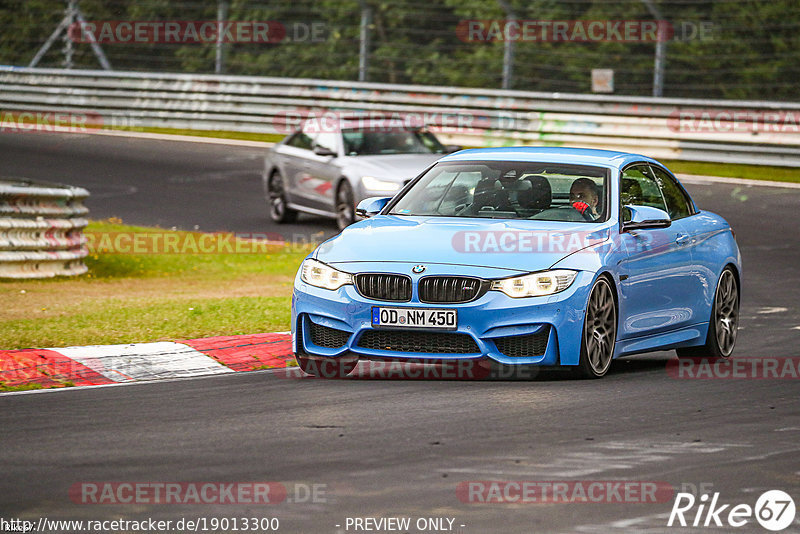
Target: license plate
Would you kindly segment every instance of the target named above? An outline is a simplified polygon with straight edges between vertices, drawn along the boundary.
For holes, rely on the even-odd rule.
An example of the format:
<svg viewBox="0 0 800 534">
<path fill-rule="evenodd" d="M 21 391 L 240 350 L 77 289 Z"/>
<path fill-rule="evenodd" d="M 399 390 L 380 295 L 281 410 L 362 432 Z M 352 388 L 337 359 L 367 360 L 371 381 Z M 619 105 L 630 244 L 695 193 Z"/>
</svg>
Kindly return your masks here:
<svg viewBox="0 0 800 534">
<path fill-rule="evenodd" d="M 446 329 L 457 329 L 457 310 L 451 309 L 409 308 L 396 308 L 372 307 L 372 326 L 410 327 L 415 328 Z"/>
</svg>

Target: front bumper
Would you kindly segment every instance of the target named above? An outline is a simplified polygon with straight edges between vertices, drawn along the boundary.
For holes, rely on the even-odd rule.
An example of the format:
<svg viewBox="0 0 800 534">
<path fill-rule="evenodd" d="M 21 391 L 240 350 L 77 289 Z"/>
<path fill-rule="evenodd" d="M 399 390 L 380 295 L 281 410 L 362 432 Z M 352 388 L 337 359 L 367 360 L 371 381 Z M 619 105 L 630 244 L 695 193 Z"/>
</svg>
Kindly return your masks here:
<svg viewBox="0 0 800 534">
<path fill-rule="evenodd" d="M 487 358 L 503 364 L 532 364 L 548 366 L 578 365 L 585 307 L 594 277 L 591 272 L 580 272 L 568 290 L 550 296 L 513 299 L 498 291 L 489 291 L 477 300 L 462 304 L 429 304 L 418 301 L 416 288 L 419 276 L 412 275 L 412 301 L 399 303 L 373 300 L 363 297 L 352 284 L 333 291 L 310 286 L 296 277 L 292 302 L 292 334 L 293 350 L 311 357 L 357 357 L 365 359 L 429 361 L 440 361 Z M 364 335 L 377 330 L 414 335 L 423 331 L 422 340 L 429 331 L 404 328 L 376 328 L 371 325 L 372 306 L 457 309 L 458 329 L 447 331 L 443 334 L 462 334 L 471 337 L 470 349 L 450 352 L 437 345 L 435 350 L 429 349 L 397 350 L 387 346 L 376 347 L 374 343 L 367 343 Z M 518 349 L 534 337 L 523 338 L 519 336 L 546 336 L 546 348 L 541 354 L 527 355 Z M 333 339 L 320 344 L 313 342 L 311 330 L 313 324 L 335 330 Z M 394 264 L 388 269 L 385 264 L 380 271 L 409 273 L 412 265 Z"/>
</svg>

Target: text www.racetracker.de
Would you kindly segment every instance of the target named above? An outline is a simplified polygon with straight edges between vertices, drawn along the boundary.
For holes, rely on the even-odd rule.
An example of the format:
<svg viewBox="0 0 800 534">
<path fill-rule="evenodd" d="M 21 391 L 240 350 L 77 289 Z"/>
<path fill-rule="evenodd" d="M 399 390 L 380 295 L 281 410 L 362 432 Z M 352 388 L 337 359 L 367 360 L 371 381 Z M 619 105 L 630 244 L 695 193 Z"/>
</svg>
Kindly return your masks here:
<svg viewBox="0 0 800 534">
<path fill-rule="evenodd" d="M 161 520 L 150 518 L 139 520 L 122 519 L 102 520 L 60 520 L 42 517 L 35 521 L 12 518 L 0 518 L 0 531 L 9 532 L 109 532 L 126 531 L 157 532 L 161 533 L 190 531 L 199 532 L 223 530 L 228 531 L 257 532 L 274 532 L 280 530 L 280 521 L 274 517 L 204 517 L 184 518 L 173 520 Z"/>
</svg>

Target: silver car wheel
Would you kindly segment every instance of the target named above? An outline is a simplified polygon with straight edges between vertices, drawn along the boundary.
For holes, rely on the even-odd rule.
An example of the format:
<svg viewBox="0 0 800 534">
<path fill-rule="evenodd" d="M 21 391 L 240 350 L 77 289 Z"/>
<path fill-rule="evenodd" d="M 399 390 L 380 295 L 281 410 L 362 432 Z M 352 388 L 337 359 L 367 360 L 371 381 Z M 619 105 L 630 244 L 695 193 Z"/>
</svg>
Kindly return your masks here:
<svg viewBox="0 0 800 534">
<path fill-rule="evenodd" d="M 354 222 L 354 217 L 353 196 L 352 189 L 347 181 L 342 182 L 337 191 L 336 202 L 336 217 L 338 228 L 342 230 Z"/>
<path fill-rule="evenodd" d="M 281 220 L 285 211 L 285 205 L 283 183 L 281 176 L 277 172 L 272 174 L 269 180 L 269 190 L 270 214 L 273 220 Z"/>
<path fill-rule="evenodd" d="M 734 276 L 730 269 L 726 269 L 720 278 L 715 297 L 715 333 L 720 354 L 724 357 L 728 357 L 732 352 L 736 341 L 738 325 L 738 287 Z"/>
<path fill-rule="evenodd" d="M 604 278 L 600 278 L 592 289 L 587 307 L 584 325 L 584 344 L 588 363 L 592 373 L 596 376 L 603 376 L 609 369 L 612 359 L 615 344 L 617 321 L 615 303 L 610 285 Z"/>
</svg>

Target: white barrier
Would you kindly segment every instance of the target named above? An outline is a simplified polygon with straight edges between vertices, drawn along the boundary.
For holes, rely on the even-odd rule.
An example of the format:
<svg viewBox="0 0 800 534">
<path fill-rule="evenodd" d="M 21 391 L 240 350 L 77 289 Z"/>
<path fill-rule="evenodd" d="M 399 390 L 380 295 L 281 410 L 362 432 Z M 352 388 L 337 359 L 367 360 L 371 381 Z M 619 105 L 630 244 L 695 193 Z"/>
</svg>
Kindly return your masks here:
<svg viewBox="0 0 800 534">
<path fill-rule="evenodd" d="M 326 110 L 342 112 L 372 112 L 419 117 L 449 143 L 475 146 L 520 144 L 581 146 L 641 152 L 657 158 L 793 166 L 800 166 L 800 104 L 759 101 L 731 101 L 550 93 L 282 78 L 72 70 L 0 67 L 0 111 L 7 119 L 0 121 L 0 130 L 31 129 L 34 118 L 19 119 L 26 112 L 56 112 L 64 114 L 55 131 L 71 131 L 90 128 L 156 127 L 286 134 L 301 117 Z"/>
<path fill-rule="evenodd" d="M 89 194 L 87 190 L 76 187 L 37 183 L 19 179 L 0 179 L 0 278 L 41 278 L 82 274 L 88 270 L 83 261 L 88 253 L 83 230 L 89 222 L 84 216 L 89 212 L 82 202 Z"/>
</svg>

